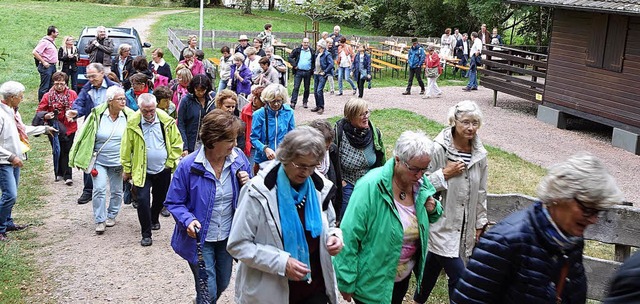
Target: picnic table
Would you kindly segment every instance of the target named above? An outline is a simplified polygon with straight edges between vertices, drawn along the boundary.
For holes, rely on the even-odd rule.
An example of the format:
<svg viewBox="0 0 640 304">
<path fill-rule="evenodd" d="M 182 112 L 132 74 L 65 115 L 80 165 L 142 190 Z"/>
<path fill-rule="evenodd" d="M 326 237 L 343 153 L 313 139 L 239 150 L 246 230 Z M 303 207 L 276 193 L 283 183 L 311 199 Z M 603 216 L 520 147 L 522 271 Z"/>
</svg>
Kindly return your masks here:
<svg viewBox="0 0 640 304">
<path fill-rule="evenodd" d="M 280 42 L 274 42 L 276 43 L 272 43 L 272 45 L 274 49 L 274 54 L 279 48 L 281 52 L 281 56 L 284 57 L 285 55 L 285 50 L 287 47 L 288 46 L 284 43 Z"/>
</svg>

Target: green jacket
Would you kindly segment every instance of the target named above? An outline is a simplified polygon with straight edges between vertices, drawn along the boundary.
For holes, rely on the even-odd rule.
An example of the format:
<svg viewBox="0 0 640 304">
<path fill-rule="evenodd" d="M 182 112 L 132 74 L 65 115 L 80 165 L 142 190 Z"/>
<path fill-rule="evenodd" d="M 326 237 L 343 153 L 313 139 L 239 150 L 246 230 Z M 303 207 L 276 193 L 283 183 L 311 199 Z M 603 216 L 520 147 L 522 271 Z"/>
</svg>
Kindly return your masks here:
<svg viewBox="0 0 640 304">
<path fill-rule="evenodd" d="M 141 122 L 142 116 L 140 111 L 136 111 L 127 122 L 127 127 L 123 136 L 121 147 L 121 161 L 124 173 L 131 173 L 132 180 L 134 185 L 139 187 L 143 187 L 146 179 L 147 157 L 147 151 L 141 126 Z M 183 148 L 183 142 L 175 121 L 172 117 L 162 110 L 156 108 L 156 113 L 161 125 L 167 153 L 167 159 L 164 166 L 174 171 L 176 167 Z"/>
<path fill-rule="evenodd" d="M 334 264 L 339 290 L 346 293 L 351 293 L 355 299 L 365 303 L 391 303 L 392 294 L 403 241 L 403 229 L 398 212 L 393 201 L 392 186 L 392 179 L 395 162 L 394 158 L 387 161 L 384 166 L 373 169 L 357 182 L 354 189 L 340 227 L 343 232 L 344 248 L 334 259 Z M 420 238 L 420 251 L 416 252 L 417 258 L 417 281 L 419 287 L 427 253 L 427 246 L 429 235 L 429 224 L 438 220 L 442 214 L 442 205 L 437 200 L 435 211 L 431 214 L 427 214 L 424 202 L 435 193 L 435 189 L 426 177 L 422 177 L 422 184 L 417 195 L 415 207 L 418 221 Z"/>
<path fill-rule="evenodd" d="M 85 120 L 82 128 L 76 135 L 71 149 L 69 155 L 69 166 L 78 168 L 84 171 L 88 166 L 94 150 L 96 135 L 102 115 L 108 110 L 108 105 L 106 102 L 93 108 Z M 126 107 L 122 110 L 128 121 L 134 112 L 134 111 Z"/>
</svg>

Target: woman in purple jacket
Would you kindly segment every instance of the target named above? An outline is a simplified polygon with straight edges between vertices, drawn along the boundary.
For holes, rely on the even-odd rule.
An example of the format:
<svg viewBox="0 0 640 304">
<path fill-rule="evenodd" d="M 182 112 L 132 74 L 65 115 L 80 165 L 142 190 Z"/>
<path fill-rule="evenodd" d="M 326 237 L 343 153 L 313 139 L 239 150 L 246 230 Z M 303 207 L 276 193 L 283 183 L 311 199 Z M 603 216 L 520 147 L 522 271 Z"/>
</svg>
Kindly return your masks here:
<svg viewBox="0 0 640 304">
<path fill-rule="evenodd" d="M 234 65 L 231 65 L 230 77 L 228 86 L 239 95 L 241 94 L 246 97 L 251 94 L 252 76 L 253 76 L 251 71 L 244 63 L 244 54 L 236 53 L 232 56 Z"/>
<path fill-rule="evenodd" d="M 187 261 L 194 276 L 198 303 L 202 303 L 202 297 L 207 293 L 199 282 L 204 280 L 198 270 L 197 241 L 200 244 L 207 276 L 206 283 L 211 304 L 215 303 L 218 297 L 228 286 L 232 270 L 233 259 L 226 250 L 227 241 L 238 200 L 239 190 L 250 178 L 250 164 L 243 152 L 236 147 L 236 137 L 241 128 L 240 119 L 220 109 L 216 109 L 205 116 L 200 132 L 203 147 L 185 157 L 179 164 L 175 172 L 168 191 L 165 203 L 168 211 L 174 216 L 176 223 L 171 243 L 175 252 Z"/>
</svg>

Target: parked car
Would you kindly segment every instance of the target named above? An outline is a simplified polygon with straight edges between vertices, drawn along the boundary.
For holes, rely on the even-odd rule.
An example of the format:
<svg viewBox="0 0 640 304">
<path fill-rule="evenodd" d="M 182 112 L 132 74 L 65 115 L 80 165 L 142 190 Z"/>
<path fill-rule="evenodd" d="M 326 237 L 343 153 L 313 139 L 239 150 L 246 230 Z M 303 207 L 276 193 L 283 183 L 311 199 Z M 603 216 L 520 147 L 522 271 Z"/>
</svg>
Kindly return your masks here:
<svg viewBox="0 0 640 304">
<path fill-rule="evenodd" d="M 114 49 L 111 55 L 114 61 L 116 60 L 118 48 L 122 43 L 126 43 L 132 46 L 130 55 L 134 58 L 141 55 L 145 56 L 143 49 L 151 47 L 151 43 L 141 43 L 137 30 L 131 27 L 110 27 L 106 28 L 108 38 L 112 40 L 114 44 Z M 96 27 L 85 27 L 81 32 L 77 41 L 77 45 L 79 56 L 79 60 L 77 64 L 78 68 L 78 87 L 81 88 L 87 82 L 86 73 L 86 67 L 89 63 L 89 56 L 85 51 L 85 46 L 96 37 Z"/>
</svg>

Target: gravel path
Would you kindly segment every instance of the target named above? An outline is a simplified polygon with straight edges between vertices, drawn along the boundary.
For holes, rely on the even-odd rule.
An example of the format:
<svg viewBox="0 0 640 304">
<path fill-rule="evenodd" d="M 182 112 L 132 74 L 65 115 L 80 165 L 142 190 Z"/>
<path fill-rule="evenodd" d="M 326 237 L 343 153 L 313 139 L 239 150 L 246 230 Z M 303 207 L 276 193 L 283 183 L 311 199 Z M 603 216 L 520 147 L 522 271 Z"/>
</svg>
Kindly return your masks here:
<svg viewBox="0 0 640 304">
<path fill-rule="evenodd" d="M 52 195 L 42 213 L 48 216 L 42 220 L 44 225 L 32 228 L 37 234 L 36 261 L 50 283 L 46 297 L 50 302 L 61 303 L 190 303 L 194 294 L 193 279 L 186 262 L 176 255 L 170 247 L 170 239 L 175 221 L 171 218 L 160 218 L 162 229 L 153 233 L 154 246 L 144 247 L 139 246 L 140 232 L 136 211 L 129 205 L 123 205 L 118 217 L 116 227 L 107 228 L 105 235 L 95 236 L 91 204 L 77 206 L 76 201 L 82 191 L 82 178 L 80 172 L 74 172 L 75 185 L 71 187 L 52 182 L 46 186 Z M 579 120 L 571 122 L 571 126 L 585 130 L 560 130 L 544 124 L 535 119 L 536 108 L 534 104 L 506 95 L 499 96 L 499 107 L 490 106 L 492 91 L 481 88 L 477 91 L 468 93 L 462 92 L 459 87 L 443 87 L 443 97 L 423 100 L 414 87 L 414 95 L 402 97 L 403 88 L 376 88 L 365 91 L 365 98 L 371 102 L 373 109 L 390 108 L 394 107 L 410 110 L 442 123 L 450 106 L 463 99 L 475 100 L 482 107 L 485 117 L 485 123 L 479 134 L 485 142 L 516 154 L 526 160 L 545 167 L 562 160 L 579 151 L 586 150 L 602 158 L 615 176 L 629 201 L 639 202 L 634 186 L 640 171 L 640 157 L 611 146 L 608 128 L 594 128 Z M 351 96 L 336 96 L 327 94 L 325 114 L 318 115 L 300 107 L 296 111 L 296 122 L 303 123 L 318 118 L 326 118 L 341 115 L 344 104 Z M 126 22 L 121 25 L 135 26 L 145 42 L 150 27 L 160 15 L 180 12 L 176 11 L 163 11 Z M 218 303 L 233 303 L 233 277 L 230 285 Z M 310 107 L 314 104 L 311 96 Z"/>
</svg>

